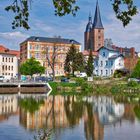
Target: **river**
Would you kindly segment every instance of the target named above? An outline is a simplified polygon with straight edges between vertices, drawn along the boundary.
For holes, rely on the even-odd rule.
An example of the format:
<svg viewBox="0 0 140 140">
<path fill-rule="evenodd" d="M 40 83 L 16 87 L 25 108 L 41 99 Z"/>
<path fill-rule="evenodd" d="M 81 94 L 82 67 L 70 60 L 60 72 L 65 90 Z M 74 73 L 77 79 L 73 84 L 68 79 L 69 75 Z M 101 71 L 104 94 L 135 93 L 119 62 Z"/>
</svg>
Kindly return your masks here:
<svg viewBox="0 0 140 140">
<path fill-rule="evenodd" d="M 35 96 L 31 97 L 27 96 L 18 97 L 17 95 L 0 95 L 0 140 L 33 140 L 39 136 L 39 130 L 42 130 L 42 136 L 44 132 L 49 132 L 51 140 L 140 140 L 140 98 L 136 97 L 106 96 L 70 96 L 51 96 L 47 97 L 43 96 Z"/>
</svg>

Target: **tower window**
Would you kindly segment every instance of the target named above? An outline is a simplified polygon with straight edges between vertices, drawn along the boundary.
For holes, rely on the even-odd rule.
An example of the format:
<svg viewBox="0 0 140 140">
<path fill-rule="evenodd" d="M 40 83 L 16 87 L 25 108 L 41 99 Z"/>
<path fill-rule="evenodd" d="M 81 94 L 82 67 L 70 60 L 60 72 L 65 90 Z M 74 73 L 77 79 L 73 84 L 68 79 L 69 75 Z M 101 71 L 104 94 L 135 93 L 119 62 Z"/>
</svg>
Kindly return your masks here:
<svg viewBox="0 0 140 140">
<path fill-rule="evenodd" d="M 100 31 L 102 30 L 98 30 L 98 33 L 102 32 Z"/>
<path fill-rule="evenodd" d="M 103 52 L 103 57 L 105 57 L 105 52 Z"/>
</svg>

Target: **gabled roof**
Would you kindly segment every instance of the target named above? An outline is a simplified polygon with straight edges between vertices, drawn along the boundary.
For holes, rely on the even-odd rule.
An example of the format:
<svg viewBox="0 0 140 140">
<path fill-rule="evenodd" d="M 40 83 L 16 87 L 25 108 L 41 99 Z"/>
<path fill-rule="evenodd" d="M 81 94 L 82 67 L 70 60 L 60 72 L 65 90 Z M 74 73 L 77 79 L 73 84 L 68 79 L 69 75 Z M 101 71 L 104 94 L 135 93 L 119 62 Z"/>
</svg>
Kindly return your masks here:
<svg viewBox="0 0 140 140">
<path fill-rule="evenodd" d="M 82 45 L 80 43 L 72 39 L 57 38 L 54 38 L 42 37 L 32 36 L 28 38 L 23 42 L 21 44 L 25 42 L 31 41 L 34 42 L 43 42 L 54 43 L 58 43 L 69 44 Z"/>
<path fill-rule="evenodd" d="M 111 47 L 106 47 L 104 46 L 100 48 L 99 47 L 98 51 L 101 49 L 106 49 L 110 51 L 112 51 L 119 52 L 119 51 Z"/>
<path fill-rule="evenodd" d="M 121 54 L 117 55 L 113 55 L 110 57 L 108 58 L 111 59 L 115 59 L 119 57 L 125 57 Z"/>
<path fill-rule="evenodd" d="M 94 18 L 93 27 L 95 29 L 104 29 L 101 19 L 99 5 L 98 4 L 98 0 L 97 0 L 96 9 Z"/>
</svg>

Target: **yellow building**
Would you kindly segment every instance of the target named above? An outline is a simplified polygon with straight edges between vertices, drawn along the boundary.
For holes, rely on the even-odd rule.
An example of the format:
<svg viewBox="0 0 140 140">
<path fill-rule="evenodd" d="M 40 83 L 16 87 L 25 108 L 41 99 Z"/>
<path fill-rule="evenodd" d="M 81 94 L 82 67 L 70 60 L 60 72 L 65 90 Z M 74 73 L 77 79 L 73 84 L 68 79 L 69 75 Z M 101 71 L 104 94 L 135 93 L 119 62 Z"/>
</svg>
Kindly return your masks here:
<svg viewBox="0 0 140 140">
<path fill-rule="evenodd" d="M 77 48 L 76 49 L 80 51 L 81 47 L 81 44 L 78 42 L 72 39 L 64 39 L 60 37 L 55 38 L 39 37 L 32 36 L 32 37 L 27 38 L 25 41 L 20 44 L 20 57 L 21 63 L 25 62 L 26 60 L 31 58 L 32 57 L 36 58 L 42 65 L 46 67 L 46 75 L 48 75 L 52 74 L 52 71 L 47 58 L 49 58 L 51 62 L 52 61 L 52 57 L 54 52 L 54 48 L 56 48 L 55 55 L 56 53 L 56 57 L 55 74 L 57 76 L 64 75 L 64 64 L 66 56 L 66 54 L 72 45 L 73 45 Z"/>
</svg>

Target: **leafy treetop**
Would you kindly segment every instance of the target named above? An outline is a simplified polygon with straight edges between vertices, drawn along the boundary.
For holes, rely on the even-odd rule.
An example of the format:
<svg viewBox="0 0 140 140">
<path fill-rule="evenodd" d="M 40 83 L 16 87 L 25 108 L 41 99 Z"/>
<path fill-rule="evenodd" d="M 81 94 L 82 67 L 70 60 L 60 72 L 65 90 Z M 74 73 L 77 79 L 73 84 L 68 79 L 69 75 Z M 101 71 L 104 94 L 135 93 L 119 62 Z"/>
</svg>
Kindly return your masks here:
<svg viewBox="0 0 140 140">
<path fill-rule="evenodd" d="M 22 27 L 28 30 L 30 27 L 28 23 L 29 17 L 29 12 L 30 14 L 29 8 L 34 0 L 10 0 L 13 2 L 5 8 L 6 11 L 10 11 L 14 13 L 15 15 L 14 19 L 12 23 L 12 28 L 14 29 L 18 27 Z M 133 0 L 110 0 L 112 3 L 113 9 L 115 13 L 117 18 L 122 21 L 124 27 L 129 24 L 132 19 L 132 17 L 138 13 L 137 7 L 134 4 Z M 64 16 L 67 14 L 72 14 L 74 17 L 76 14 L 76 12 L 81 8 L 75 3 L 79 0 L 52 0 L 52 2 L 54 6 L 54 11 L 56 16 Z"/>
<path fill-rule="evenodd" d="M 41 65 L 39 61 L 35 60 L 35 58 L 32 58 L 28 59 L 25 63 L 21 64 L 20 69 L 21 74 L 26 75 L 31 75 L 32 76 L 34 74 L 43 74 L 45 72 L 45 68 L 42 66 Z"/>
</svg>

